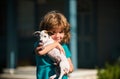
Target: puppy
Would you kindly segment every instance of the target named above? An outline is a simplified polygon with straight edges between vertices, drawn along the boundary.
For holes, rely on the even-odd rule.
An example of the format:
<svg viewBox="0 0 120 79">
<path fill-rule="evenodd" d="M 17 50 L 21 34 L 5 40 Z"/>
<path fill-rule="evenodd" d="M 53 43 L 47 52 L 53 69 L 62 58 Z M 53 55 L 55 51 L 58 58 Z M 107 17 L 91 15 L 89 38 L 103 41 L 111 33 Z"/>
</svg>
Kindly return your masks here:
<svg viewBox="0 0 120 79">
<path fill-rule="evenodd" d="M 59 77 L 58 79 L 62 79 L 63 75 L 67 73 L 68 73 L 70 68 L 69 63 L 64 53 L 59 51 L 57 48 L 55 48 L 53 49 L 46 54 L 56 63 L 56 59 L 58 62 L 60 70 Z M 45 46 L 54 42 L 54 41 L 48 34 L 46 30 L 42 30 L 44 31 L 38 31 L 34 32 L 34 36 L 40 37 L 39 38 L 40 43 L 44 44 L 43 45 L 43 49 L 44 47 Z M 57 77 L 58 76 L 57 72 L 56 74 L 50 77 L 49 79 L 53 79 Z"/>
</svg>

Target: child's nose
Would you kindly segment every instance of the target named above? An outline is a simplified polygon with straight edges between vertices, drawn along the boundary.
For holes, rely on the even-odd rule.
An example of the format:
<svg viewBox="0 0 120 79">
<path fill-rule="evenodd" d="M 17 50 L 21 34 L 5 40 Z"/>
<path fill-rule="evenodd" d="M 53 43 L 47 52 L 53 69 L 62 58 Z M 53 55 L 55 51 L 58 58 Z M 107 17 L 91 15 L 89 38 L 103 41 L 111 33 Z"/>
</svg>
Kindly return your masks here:
<svg viewBox="0 0 120 79">
<path fill-rule="evenodd" d="M 55 34 L 57 38 L 59 35 L 59 33 L 58 33 Z"/>
</svg>

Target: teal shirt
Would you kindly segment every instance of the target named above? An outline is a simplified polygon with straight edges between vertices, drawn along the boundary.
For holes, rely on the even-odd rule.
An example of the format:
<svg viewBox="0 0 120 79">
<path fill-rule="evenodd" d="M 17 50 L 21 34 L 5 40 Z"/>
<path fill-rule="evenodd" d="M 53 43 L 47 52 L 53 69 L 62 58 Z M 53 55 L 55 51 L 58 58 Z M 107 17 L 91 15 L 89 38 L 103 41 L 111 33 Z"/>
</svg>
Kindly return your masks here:
<svg viewBox="0 0 120 79">
<path fill-rule="evenodd" d="M 41 56 L 37 55 L 36 56 L 36 66 L 37 64 L 36 75 L 37 79 L 49 79 L 49 77 L 55 74 L 55 68 L 54 70 L 55 66 L 53 65 L 53 61 L 46 55 Z M 62 44 L 63 49 L 64 48 L 66 55 L 67 58 L 70 58 L 71 56 L 70 50 L 69 50 L 67 45 L 66 44 Z M 68 79 L 68 76 L 64 75 L 62 79 Z M 35 48 L 37 45 L 38 44 L 35 44 Z M 57 79 L 57 78 L 56 77 L 56 79 Z"/>
</svg>

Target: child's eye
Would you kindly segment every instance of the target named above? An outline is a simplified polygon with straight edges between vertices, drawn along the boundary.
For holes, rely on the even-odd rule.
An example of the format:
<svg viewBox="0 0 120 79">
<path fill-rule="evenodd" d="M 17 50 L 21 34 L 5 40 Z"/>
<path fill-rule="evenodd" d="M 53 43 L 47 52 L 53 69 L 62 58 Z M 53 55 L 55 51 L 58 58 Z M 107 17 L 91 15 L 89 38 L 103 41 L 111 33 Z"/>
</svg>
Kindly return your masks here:
<svg viewBox="0 0 120 79">
<path fill-rule="evenodd" d="M 60 31 L 62 32 L 58 32 L 60 33 L 64 33 L 64 31 Z"/>
<path fill-rule="evenodd" d="M 52 33 L 55 34 L 57 32 L 53 31 Z"/>
</svg>

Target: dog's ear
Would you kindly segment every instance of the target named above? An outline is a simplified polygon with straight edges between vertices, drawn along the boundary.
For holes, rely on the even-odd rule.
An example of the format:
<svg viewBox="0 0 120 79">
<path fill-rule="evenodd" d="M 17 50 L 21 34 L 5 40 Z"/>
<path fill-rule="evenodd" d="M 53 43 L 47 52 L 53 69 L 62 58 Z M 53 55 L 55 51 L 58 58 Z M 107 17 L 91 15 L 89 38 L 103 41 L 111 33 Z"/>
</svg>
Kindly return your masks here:
<svg viewBox="0 0 120 79">
<path fill-rule="evenodd" d="M 54 34 L 53 33 L 52 31 L 48 31 L 48 35 L 50 36 Z"/>
<path fill-rule="evenodd" d="M 34 37 L 39 37 L 40 33 L 40 31 L 35 31 L 33 34 Z"/>
<path fill-rule="evenodd" d="M 44 32 L 48 34 L 48 31 L 47 30 L 43 30 Z"/>
<path fill-rule="evenodd" d="M 50 36 L 54 34 L 53 33 L 52 31 L 42 30 Z"/>
</svg>

